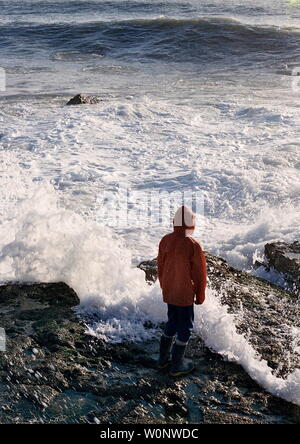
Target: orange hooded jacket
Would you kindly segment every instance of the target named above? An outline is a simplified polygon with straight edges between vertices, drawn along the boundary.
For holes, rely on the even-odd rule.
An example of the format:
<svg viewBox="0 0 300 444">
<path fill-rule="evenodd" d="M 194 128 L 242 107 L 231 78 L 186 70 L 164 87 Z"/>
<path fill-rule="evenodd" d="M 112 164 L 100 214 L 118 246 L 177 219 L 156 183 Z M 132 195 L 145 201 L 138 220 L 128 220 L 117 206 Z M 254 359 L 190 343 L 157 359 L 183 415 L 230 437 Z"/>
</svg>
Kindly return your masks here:
<svg viewBox="0 0 300 444">
<path fill-rule="evenodd" d="M 188 234 L 188 230 L 194 229 L 194 221 L 195 217 L 187 207 L 181 206 L 175 214 L 174 223 L 174 231 L 164 236 L 161 240 L 159 245 L 158 264 L 158 276 L 163 294 L 163 301 L 166 303 L 181 306 L 188 306 L 194 303 L 201 304 L 205 301 L 205 291 L 207 278 L 206 271 L 206 260 L 200 244 Z M 193 220 L 187 226 L 185 219 Z M 185 217 L 186 211 L 189 211 L 188 217 Z"/>
</svg>

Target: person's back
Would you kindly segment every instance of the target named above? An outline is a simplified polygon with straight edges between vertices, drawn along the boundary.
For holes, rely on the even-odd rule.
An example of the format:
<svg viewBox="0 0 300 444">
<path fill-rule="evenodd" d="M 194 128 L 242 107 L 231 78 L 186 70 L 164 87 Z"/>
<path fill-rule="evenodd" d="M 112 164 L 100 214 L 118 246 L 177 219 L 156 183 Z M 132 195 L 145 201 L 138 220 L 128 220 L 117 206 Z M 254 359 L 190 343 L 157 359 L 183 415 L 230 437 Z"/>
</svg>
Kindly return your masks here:
<svg viewBox="0 0 300 444">
<path fill-rule="evenodd" d="M 172 376 L 188 373 L 194 368 L 191 362 L 184 358 L 184 352 L 192 330 L 194 317 L 193 304 L 202 304 L 205 299 L 206 275 L 206 262 L 204 254 L 200 245 L 191 235 L 195 227 L 195 216 L 187 207 L 183 206 L 177 210 L 174 219 L 174 229 L 173 233 L 168 234 L 163 237 L 159 245 L 158 264 L 158 275 L 163 295 L 164 302 L 168 304 L 168 321 L 161 339 L 160 356 L 158 367 L 163 368 L 168 365 L 169 359 L 168 359 L 173 339 L 177 334 L 177 340 L 173 348 L 173 364 L 171 370 Z"/>
<path fill-rule="evenodd" d="M 158 259 L 158 271 L 159 279 L 163 293 L 163 298 L 164 302 L 180 306 L 192 305 L 195 301 L 197 305 L 203 303 L 205 298 L 206 270 L 206 263 L 204 255 L 200 245 L 197 241 L 190 236 L 184 234 L 185 229 L 182 227 L 174 227 L 174 232 L 164 236 L 160 243 Z"/>
</svg>

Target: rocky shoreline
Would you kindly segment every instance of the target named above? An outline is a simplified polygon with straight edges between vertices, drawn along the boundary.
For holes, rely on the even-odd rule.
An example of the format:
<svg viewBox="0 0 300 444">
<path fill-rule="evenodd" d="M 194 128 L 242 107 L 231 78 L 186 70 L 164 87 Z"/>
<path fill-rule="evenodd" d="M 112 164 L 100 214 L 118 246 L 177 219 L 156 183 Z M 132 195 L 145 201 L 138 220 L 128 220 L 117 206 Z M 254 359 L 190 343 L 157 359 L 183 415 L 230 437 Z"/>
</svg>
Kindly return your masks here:
<svg viewBox="0 0 300 444">
<path fill-rule="evenodd" d="M 300 423 L 300 407 L 276 397 L 262 389 L 238 364 L 227 362 L 204 346 L 200 338 L 194 337 L 191 342 L 189 351 L 195 360 L 196 370 L 189 378 L 171 379 L 166 372 L 159 372 L 155 369 L 157 354 L 157 339 L 137 344 L 126 343 L 110 344 L 87 334 L 85 325 L 76 315 L 74 308 L 80 301 L 76 293 L 64 283 L 13 284 L 0 286 L 0 302 L 1 326 L 5 329 L 7 337 L 7 351 L 0 353 L 0 423 L 99 423 L 103 424 L 132 423 L 160 424 L 207 423 Z M 299 325 L 299 308 L 296 295 L 286 291 L 261 279 L 230 267 L 224 260 L 206 253 L 210 286 L 220 292 L 222 300 L 233 313 L 244 313 L 237 317 L 237 327 L 240 332 L 248 333 L 253 345 L 279 376 L 284 376 L 299 366 L 299 355 L 294 354 L 285 362 L 284 357 L 293 344 L 287 336 L 273 335 L 283 318 L 283 306 L 288 314 L 285 319 L 287 325 Z M 139 265 L 145 271 L 148 282 L 156 279 L 156 261 L 148 261 Z"/>
</svg>

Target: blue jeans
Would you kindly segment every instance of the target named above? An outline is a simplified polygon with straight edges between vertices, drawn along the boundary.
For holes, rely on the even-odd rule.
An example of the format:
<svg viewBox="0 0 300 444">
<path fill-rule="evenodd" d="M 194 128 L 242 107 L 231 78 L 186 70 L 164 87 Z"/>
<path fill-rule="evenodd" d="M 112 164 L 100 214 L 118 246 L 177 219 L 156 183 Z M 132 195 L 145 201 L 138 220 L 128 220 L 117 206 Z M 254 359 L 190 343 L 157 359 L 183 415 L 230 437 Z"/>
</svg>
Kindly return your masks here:
<svg viewBox="0 0 300 444">
<path fill-rule="evenodd" d="M 177 333 L 177 339 L 182 342 L 186 343 L 189 339 L 193 328 L 194 314 L 194 305 L 188 306 L 176 306 L 168 303 L 168 320 L 165 326 L 164 333 L 167 336 L 175 336 Z"/>
</svg>

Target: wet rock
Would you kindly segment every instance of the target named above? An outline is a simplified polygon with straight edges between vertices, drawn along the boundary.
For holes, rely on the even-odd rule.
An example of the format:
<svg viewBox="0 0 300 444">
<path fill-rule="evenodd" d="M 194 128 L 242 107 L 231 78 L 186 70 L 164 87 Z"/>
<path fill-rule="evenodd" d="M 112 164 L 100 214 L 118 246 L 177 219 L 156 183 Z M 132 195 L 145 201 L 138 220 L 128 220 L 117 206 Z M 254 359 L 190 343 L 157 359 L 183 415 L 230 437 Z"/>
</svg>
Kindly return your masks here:
<svg viewBox="0 0 300 444">
<path fill-rule="evenodd" d="M 74 291 L 63 283 L 25 285 L 11 284 L 0 287 L 0 322 L 7 335 L 7 351 L 0 353 L 0 423 L 70 423 L 117 424 L 138 423 L 151 424 L 220 423 L 299 423 L 300 408 L 273 396 L 257 385 L 239 365 L 228 362 L 206 348 L 200 338 L 194 337 L 189 346 L 196 365 L 196 371 L 188 377 L 175 379 L 169 377 L 167 371 L 158 372 L 155 367 L 158 349 L 158 338 L 139 344 L 110 344 L 86 334 L 86 327 L 75 314 L 74 307 L 80 301 Z M 272 350 L 276 344 L 271 333 L 260 324 L 271 318 L 269 313 L 259 313 L 266 308 L 258 302 L 270 298 L 272 306 L 272 323 L 280 322 L 275 304 L 283 297 L 288 304 L 291 296 L 265 282 L 229 267 L 222 259 L 207 255 L 211 284 L 216 288 L 225 288 L 229 279 L 229 289 L 224 290 L 224 299 L 234 312 L 243 302 L 249 323 L 262 327 L 256 337 L 258 348 L 276 365 Z M 155 261 L 151 261 L 152 270 L 150 276 L 156 276 Z M 251 294 L 253 289 L 259 291 L 259 295 Z M 264 334 L 270 335 L 269 344 Z M 293 323 L 293 312 L 291 308 L 290 316 Z M 246 328 L 242 321 L 239 328 Z"/>
<path fill-rule="evenodd" d="M 157 260 L 155 259 L 152 260 L 144 261 L 140 263 L 138 267 L 145 272 L 145 276 L 146 280 L 149 284 L 151 284 L 155 282 L 157 278 Z"/>
<path fill-rule="evenodd" d="M 288 275 L 295 280 L 300 288 L 300 241 L 296 241 L 292 243 L 281 242 L 269 243 L 265 245 L 265 255 L 267 259 L 270 266 L 274 267 L 277 271 Z"/>
<path fill-rule="evenodd" d="M 22 311 L 28 309 L 38 310 L 43 309 L 47 306 L 70 307 L 77 305 L 80 301 L 76 293 L 64 283 L 49 283 L 45 284 L 41 283 L 37 284 L 7 284 L 0 287 L 0 303 L 9 304 L 9 305 L 13 304 L 15 309 L 16 307 Z"/>
<path fill-rule="evenodd" d="M 77 94 L 77 95 L 70 99 L 66 104 L 67 105 L 71 105 L 90 104 L 97 104 L 101 102 L 101 99 L 98 98 L 93 96 L 89 96 L 81 94 Z"/>
<path fill-rule="evenodd" d="M 51 387 L 44 385 L 36 385 L 38 384 L 28 385 L 20 384 L 15 387 L 19 395 L 21 395 L 25 398 L 29 400 L 37 406 L 41 411 L 51 404 L 51 401 L 60 393 Z"/>
<path fill-rule="evenodd" d="M 287 291 L 258 277 L 232 267 L 223 259 L 205 252 L 207 263 L 208 278 L 209 286 L 219 294 L 222 302 L 229 307 L 229 312 L 236 315 L 237 332 L 246 334 L 251 344 L 268 363 L 270 367 L 276 370 L 279 376 L 284 376 L 300 366 L 300 355 L 294 352 L 293 338 L 288 335 L 281 335 L 283 322 L 289 328 L 300 327 L 298 299 L 295 294 Z M 139 267 L 145 271 L 146 280 L 151 283 L 157 279 L 157 266 L 156 259 L 142 262 Z M 289 314 L 283 317 L 284 312 Z M 288 354 L 291 358 L 285 359 Z"/>
</svg>

